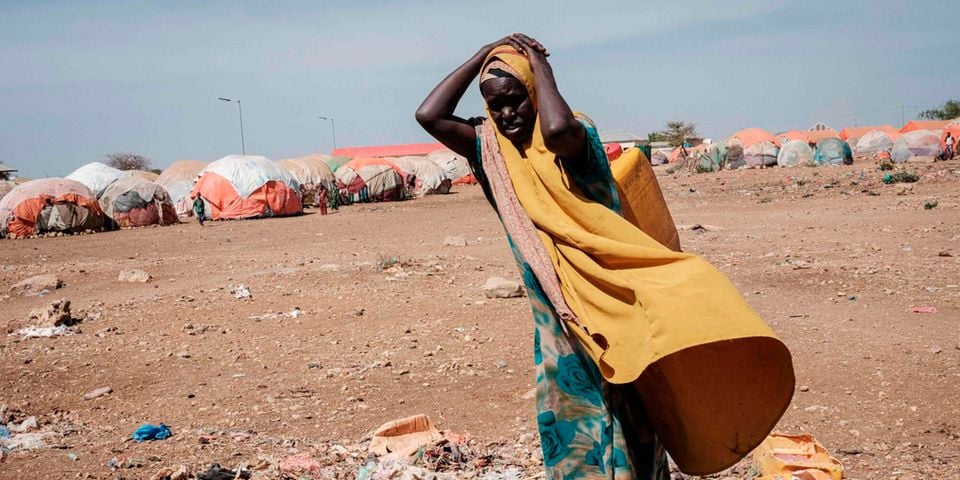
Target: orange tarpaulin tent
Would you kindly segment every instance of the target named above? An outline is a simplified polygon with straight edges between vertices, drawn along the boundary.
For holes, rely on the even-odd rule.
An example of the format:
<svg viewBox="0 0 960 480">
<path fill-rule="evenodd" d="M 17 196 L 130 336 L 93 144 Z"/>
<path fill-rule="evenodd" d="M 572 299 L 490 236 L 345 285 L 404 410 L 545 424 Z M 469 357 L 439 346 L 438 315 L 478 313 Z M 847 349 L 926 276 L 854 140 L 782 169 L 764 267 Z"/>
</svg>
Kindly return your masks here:
<svg viewBox="0 0 960 480">
<path fill-rule="evenodd" d="M 201 173 L 191 193 L 190 198 L 200 194 L 206 205 L 206 213 L 214 220 L 296 215 L 303 212 L 299 189 L 299 182 L 287 171 L 265 157 L 248 155 L 229 155 L 208 165 Z"/>
<path fill-rule="evenodd" d="M 781 146 L 787 142 L 793 140 L 799 140 L 808 143 L 810 142 L 808 134 L 810 132 L 798 130 L 792 130 L 784 132 L 774 135 L 781 142 Z"/>
<path fill-rule="evenodd" d="M 900 130 L 900 133 L 905 133 L 917 130 L 930 130 L 938 133 L 946 127 L 946 126 L 952 122 L 948 120 L 939 121 L 921 120 L 913 120 L 904 125 Z"/>
<path fill-rule="evenodd" d="M 814 130 L 807 131 L 808 143 L 817 143 L 822 140 L 828 138 L 839 138 L 839 135 L 837 131 L 831 128 L 830 129 Z"/>
<path fill-rule="evenodd" d="M 40 233 L 49 227 L 55 230 L 70 232 L 101 228 L 105 222 L 105 216 L 93 192 L 86 186 L 75 180 L 56 178 L 29 181 L 16 187 L 0 200 L 0 236 L 5 235 L 23 237 L 36 233 Z M 63 207 L 58 210 L 60 222 L 53 221 L 44 227 L 43 210 L 53 208 L 59 205 Z"/>
<path fill-rule="evenodd" d="M 749 128 L 747 129 L 741 130 L 732 135 L 731 138 L 736 138 L 740 139 L 745 149 L 757 143 L 764 141 L 768 141 L 779 147 L 781 144 L 779 140 L 771 133 L 761 128 Z"/>
<path fill-rule="evenodd" d="M 878 130 L 888 134 L 892 139 L 896 140 L 900 133 L 896 128 L 888 124 L 883 125 L 858 127 L 849 127 L 842 129 L 839 133 L 839 138 L 846 141 L 850 138 L 854 138 L 859 139 L 871 131 Z"/>
</svg>

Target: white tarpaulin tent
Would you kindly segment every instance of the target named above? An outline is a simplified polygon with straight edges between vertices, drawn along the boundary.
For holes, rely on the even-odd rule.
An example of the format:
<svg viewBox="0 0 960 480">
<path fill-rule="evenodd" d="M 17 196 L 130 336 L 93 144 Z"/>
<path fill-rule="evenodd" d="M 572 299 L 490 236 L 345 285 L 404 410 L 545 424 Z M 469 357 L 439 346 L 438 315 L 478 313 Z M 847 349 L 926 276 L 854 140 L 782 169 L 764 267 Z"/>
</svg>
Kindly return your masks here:
<svg viewBox="0 0 960 480">
<path fill-rule="evenodd" d="M 79 182 L 87 186 L 98 198 L 103 192 L 107 186 L 119 178 L 125 176 L 124 172 L 118 169 L 111 167 L 99 162 L 92 162 L 80 167 L 70 174 L 65 177 L 65 178 Z"/>
</svg>

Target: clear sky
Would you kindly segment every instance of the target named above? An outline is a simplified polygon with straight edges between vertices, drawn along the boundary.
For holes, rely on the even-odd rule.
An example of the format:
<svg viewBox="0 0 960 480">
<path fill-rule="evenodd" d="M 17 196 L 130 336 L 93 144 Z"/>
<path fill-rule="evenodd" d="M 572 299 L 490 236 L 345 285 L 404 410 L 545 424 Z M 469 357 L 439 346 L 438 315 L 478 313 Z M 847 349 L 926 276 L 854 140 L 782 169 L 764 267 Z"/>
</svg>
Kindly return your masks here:
<svg viewBox="0 0 960 480">
<path fill-rule="evenodd" d="M 643 2 L 639 1 L 473 2 L 332 1 L 274 2 L 51 2 L 3 0 L 0 4 L 0 162 L 16 165 L 28 177 L 59 176 L 115 150 L 144 153 L 160 168 L 178 159 L 212 160 L 241 150 L 236 106 L 218 101 L 217 96 L 242 99 L 247 151 L 277 159 L 332 149 L 331 125 L 316 116 L 334 117 L 338 147 L 429 141 L 413 119 L 413 112 L 434 84 L 483 45 L 514 31 L 528 33 L 548 47 L 561 91 L 574 108 L 588 113 L 603 129 L 624 129 L 643 135 L 670 120 L 694 121 L 704 136 L 721 138 L 743 127 L 758 126 L 774 131 L 808 127 L 820 119 L 833 127 L 900 122 L 900 104 L 905 106 L 907 120 L 915 117 L 919 107 L 935 106 L 949 98 L 960 98 L 960 58 L 954 44 L 960 33 L 956 1 L 731 1 Z M 481 114 L 480 98 L 472 88 L 461 109 L 464 116 Z"/>
</svg>

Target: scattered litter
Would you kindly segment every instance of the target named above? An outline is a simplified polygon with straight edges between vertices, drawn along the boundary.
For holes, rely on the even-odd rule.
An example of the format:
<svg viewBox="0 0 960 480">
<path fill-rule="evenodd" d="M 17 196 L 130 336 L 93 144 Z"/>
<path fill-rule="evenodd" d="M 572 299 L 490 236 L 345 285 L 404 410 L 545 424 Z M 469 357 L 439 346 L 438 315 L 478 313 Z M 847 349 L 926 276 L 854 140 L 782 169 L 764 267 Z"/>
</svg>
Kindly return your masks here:
<svg viewBox="0 0 960 480">
<path fill-rule="evenodd" d="M 111 387 L 107 386 L 105 387 L 101 387 L 91 391 L 83 395 L 82 398 L 85 400 L 91 400 L 111 393 L 112 391 Z"/>
<path fill-rule="evenodd" d="M 241 284 L 233 288 L 230 293 L 233 294 L 236 299 L 241 299 L 252 298 L 252 295 L 249 289 L 245 285 Z"/>
<path fill-rule="evenodd" d="M 0 439 L 10 438 L 11 435 L 9 429 L 2 425 L 0 425 Z"/>
<path fill-rule="evenodd" d="M 32 432 L 13 435 L 8 438 L 4 438 L 0 437 L 0 449 L 7 450 L 31 450 L 43 448 L 48 440 L 55 438 L 57 434 L 53 432 Z"/>
<path fill-rule="evenodd" d="M 165 424 L 161 423 L 159 426 L 150 424 L 145 424 L 139 427 L 132 435 L 132 437 L 135 441 L 140 442 L 152 440 L 162 440 L 169 437 L 173 434 Z"/>
<path fill-rule="evenodd" d="M 260 315 L 250 316 L 249 319 L 259 321 L 268 320 L 273 320 L 281 318 L 298 318 L 304 315 L 303 311 L 297 307 L 294 307 L 291 311 L 287 312 L 278 313 L 274 312 L 268 312 L 264 314 Z"/>
<path fill-rule="evenodd" d="M 290 311 L 283 314 L 283 316 L 287 318 L 298 318 L 302 316 L 304 312 L 297 307 L 293 307 L 295 308 Z"/>
<path fill-rule="evenodd" d="M 937 308 L 930 306 L 924 306 L 920 307 L 914 307 L 909 310 L 909 312 L 914 313 L 929 314 L 933 314 L 937 313 Z"/>
<path fill-rule="evenodd" d="M 7 424 L 6 428 L 12 433 L 23 433 L 29 431 L 29 430 L 38 428 L 38 424 L 36 416 L 30 416 L 18 424 L 11 422 Z"/>
<path fill-rule="evenodd" d="M 44 307 L 33 309 L 29 315 L 30 319 L 39 321 L 39 326 L 48 326 L 52 327 L 61 326 L 71 326 L 79 323 L 82 319 L 73 318 L 70 310 L 71 302 L 68 300 L 61 299 L 55 301 Z"/>
<path fill-rule="evenodd" d="M 197 480 L 224 480 L 247 479 L 251 478 L 251 472 L 238 467 L 237 471 L 223 468 L 218 464 L 212 464 L 208 470 L 197 474 Z"/>
<path fill-rule="evenodd" d="M 17 330 L 11 335 L 18 336 L 25 338 L 47 338 L 65 335 L 69 335 L 75 332 L 69 327 L 61 325 L 56 327 L 42 327 L 32 326 Z"/>
<path fill-rule="evenodd" d="M 71 461 L 73 461 L 75 462 L 79 460 L 79 456 L 75 453 L 73 452 L 71 452 L 67 454 L 67 458 Z"/>
<path fill-rule="evenodd" d="M 444 439 L 443 433 L 438 430 L 426 415 L 421 414 L 388 422 L 384 424 L 375 431 L 369 447 L 370 452 L 386 459 L 405 459 L 415 454 L 423 447 L 434 444 Z"/>
<path fill-rule="evenodd" d="M 841 462 L 829 455 L 828 451 L 812 436 L 808 434 L 791 435 L 778 433 L 772 433 L 757 448 L 753 454 L 753 469 L 759 474 L 756 480 L 771 480 L 783 478 L 802 480 L 838 479 L 843 478 L 843 466 Z"/>
<path fill-rule="evenodd" d="M 322 468 L 322 464 L 313 458 L 307 453 L 301 453 L 287 458 L 279 463 L 278 467 L 281 472 L 290 474 L 319 473 Z"/>
</svg>

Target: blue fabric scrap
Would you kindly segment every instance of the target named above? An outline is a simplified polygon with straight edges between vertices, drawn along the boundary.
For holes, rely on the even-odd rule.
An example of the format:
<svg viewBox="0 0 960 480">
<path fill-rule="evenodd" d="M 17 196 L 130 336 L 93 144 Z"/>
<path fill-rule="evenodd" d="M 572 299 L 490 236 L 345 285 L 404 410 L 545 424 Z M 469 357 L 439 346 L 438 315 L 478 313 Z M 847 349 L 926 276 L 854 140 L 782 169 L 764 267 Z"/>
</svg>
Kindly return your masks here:
<svg viewBox="0 0 960 480">
<path fill-rule="evenodd" d="M 132 434 L 132 438 L 136 441 L 139 442 L 151 440 L 162 440 L 171 436 L 173 432 L 164 424 L 162 423 L 158 426 L 149 424 L 145 424 L 141 426 Z"/>
</svg>

